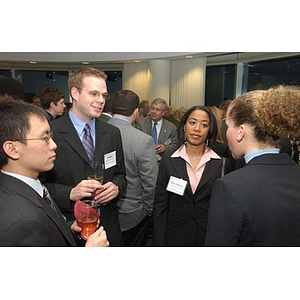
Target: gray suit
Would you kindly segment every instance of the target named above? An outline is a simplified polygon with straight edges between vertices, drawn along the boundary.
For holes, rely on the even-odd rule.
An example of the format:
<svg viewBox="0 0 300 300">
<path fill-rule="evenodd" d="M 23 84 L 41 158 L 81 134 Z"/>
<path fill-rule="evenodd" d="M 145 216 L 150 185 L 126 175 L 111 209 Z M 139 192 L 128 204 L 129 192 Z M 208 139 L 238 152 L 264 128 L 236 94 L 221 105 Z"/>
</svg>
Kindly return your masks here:
<svg viewBox="0 0 300 300">
<path fill-rule="evenodd" d="M 175 125 L 169 121 L 163 118 L 162 120 L 162 124 L 160 132 L 158 138 L 158 144 L 163 144 L 167 147 L 166 148 L 165 152 L 169 152 L 169 151 L 173 153 L 178 147 L 178 140 L 177 129 Z M 151 136 L 152 130 L 152 121 L 150 116 L 149 116 L 137 121 L 135 127 L 140 130 Z M 160 155 L 157 155 L 157 161 L 161 161 L 162 154 L 158 154 Z"/>
<path fill-rule="evenodd" d="M 153 205 L 155 188 L 158 169 L 156 159 L 155 145 L 153 139 L 148 135 L 135 128 L 128 122 L 126 120 L 113 117 L 107 122 L 119 128 L 121 133 L 123 148 L 125 159 L 126 174 L 127 184 L 127 188 L 124 194 L 118 202 L 119 214 L 119 218 L 121 227 L 121 231 L 126 231 L 134 227 L 141 222 L 152 209 Z"/>
</svg>

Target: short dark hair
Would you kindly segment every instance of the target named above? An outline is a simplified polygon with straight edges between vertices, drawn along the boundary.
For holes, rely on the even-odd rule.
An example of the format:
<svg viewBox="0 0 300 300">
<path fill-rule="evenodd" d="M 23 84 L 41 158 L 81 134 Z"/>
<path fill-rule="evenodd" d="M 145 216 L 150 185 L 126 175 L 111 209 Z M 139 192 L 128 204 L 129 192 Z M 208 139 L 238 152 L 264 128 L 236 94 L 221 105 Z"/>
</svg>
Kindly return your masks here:
<svg viewBox="0 0 300 300">
<path fill-rule="evenodd" d="M 24 141 L 23 143 L 27 144 L 25 140 L 27 134 L 30 129 L 30 117 L 34 115 L 35 116 L 42 120 L 47 120 L 46 114 L 42 108 L 38 107 L 26 102 L 22 101 L 18 101 L 12 98 L 0 100 L 0 143 L 1 147 L 0 152 L 0 168 L 7 164 L 8 159 L 3 149 L 3 144 L 7 141 Z"/>
<path fill-rule="evenodd" d="M 57 88 L 48 87 L 44 89 L 43 89 L 39 96 L 40 97 L 41 105 L 44 109 L 48 109 L 50 106 L 51 102 L 54 102 L 55 106 L 60 99 L 65 97 L 63 92 Z"/>
<path fill-rule="evenodd" d="M 182 118 L 179 129 L 179 141 L 180 145 L 184 144 L 185 143 L 185 139 L 184 126 L 186 123 L 191 113 L 196 110 L 200 110 L 204 111 L 208 114 L 210 119 L 209 132 L 207 139 L 208 145 L 211 149 L 214 146 L 216 138 L 217 132 L 217 125 L 216 120 L 213 114 L 209 108 L 205 106 L 194 106 L 187 110 L 187 111 Z"/>
<path fill-rule="evenodd" d="M 5 96 L 10 97 L 16 100 L 23 100 L 24 102 L 25 96 L 25 91 L 24 87 L 21 82 L 16 79 L 9 77 L 5 77 L 0 79 L 0 96 Z"/>
<path fill-rule="evenodd" d="M 112 101 L 113 110 L 113 114 L 120 114 L 126 116 L 131 116 L 136 108 L 138 108 L 139 104 L 139 97 L 137 94 L 130 90 L 120 90 L 113 94 L 110 100 L 111 101 Z"/>
<path fill-rule="evenodd" d="M 113 113 L 112 101 L 110 97 L 109 99 L 105 100 L 105 104 L 103 110 L 103 112 L 109 113 Z"/>
</svg>

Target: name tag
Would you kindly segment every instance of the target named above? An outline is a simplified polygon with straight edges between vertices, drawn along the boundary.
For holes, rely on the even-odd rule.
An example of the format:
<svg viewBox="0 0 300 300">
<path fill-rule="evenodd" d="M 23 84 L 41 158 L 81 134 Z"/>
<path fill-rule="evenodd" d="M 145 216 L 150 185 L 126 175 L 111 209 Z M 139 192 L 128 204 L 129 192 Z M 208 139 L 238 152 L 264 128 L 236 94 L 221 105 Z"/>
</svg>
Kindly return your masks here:
<svg viewBox="0 0 300 300">
<path fill-rule="evenodd" d="M 104 157 L 104 165 L 105 169 L 111 168 L 112 167 L 116 165 L 116 151 L 113 151 L 113 152 L 105 154 Z"/>
<path fill-rule="evenodd" d="M 182 196 L 183 196 L 185 189 L 187 185 L 187 181 L 186 181 L 182 179 L 171 176 L 170 177 L 166 190 Z"/>
</svg>

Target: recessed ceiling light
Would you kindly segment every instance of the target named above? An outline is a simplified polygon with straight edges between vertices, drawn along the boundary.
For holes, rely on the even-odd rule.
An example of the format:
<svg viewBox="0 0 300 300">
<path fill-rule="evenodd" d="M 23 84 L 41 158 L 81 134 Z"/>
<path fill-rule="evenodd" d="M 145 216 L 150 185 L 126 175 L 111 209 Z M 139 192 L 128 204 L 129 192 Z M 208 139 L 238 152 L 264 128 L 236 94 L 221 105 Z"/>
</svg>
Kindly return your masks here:
<svg viewBox="0 0 300 300">
<path fill-rule="evenodd" d="M 83 62 L 82 63 L 82 64 L 87 65 L 90 63 L 85 61 Z"/>
<path fill-rule="evenodd" d="M 37 62 L 35 61 L 30 61 L 30 64 L 37 64 Z"/>
</svg>

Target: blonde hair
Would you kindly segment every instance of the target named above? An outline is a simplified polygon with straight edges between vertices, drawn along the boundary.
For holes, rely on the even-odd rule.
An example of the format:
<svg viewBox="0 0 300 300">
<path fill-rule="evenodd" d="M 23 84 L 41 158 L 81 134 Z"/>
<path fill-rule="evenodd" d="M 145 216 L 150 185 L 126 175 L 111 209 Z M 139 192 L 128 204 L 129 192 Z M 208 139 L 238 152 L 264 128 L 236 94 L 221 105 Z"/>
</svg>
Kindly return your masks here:
<svg viewBox="0 0 300 300">
<path fill-rule="evenodd" d="M 300 117 L 299 113 L 300 109 L 300 91 L 299 87 L 293 86 L 281 86 L 273 87 L 266 91 L 260 90 L 248 92 L 236 98 L 230 105 L 228 115 L 234 122 L 236 126 L 246 123 L 253 127 L 255 137 L 259 142 L 266 143 L 274 143 L 278 141 L 281 136 L 286 136 L 288 135 L 297 137 L 300 133 L 300 126 L 299 121 Z"/>
</svg>

